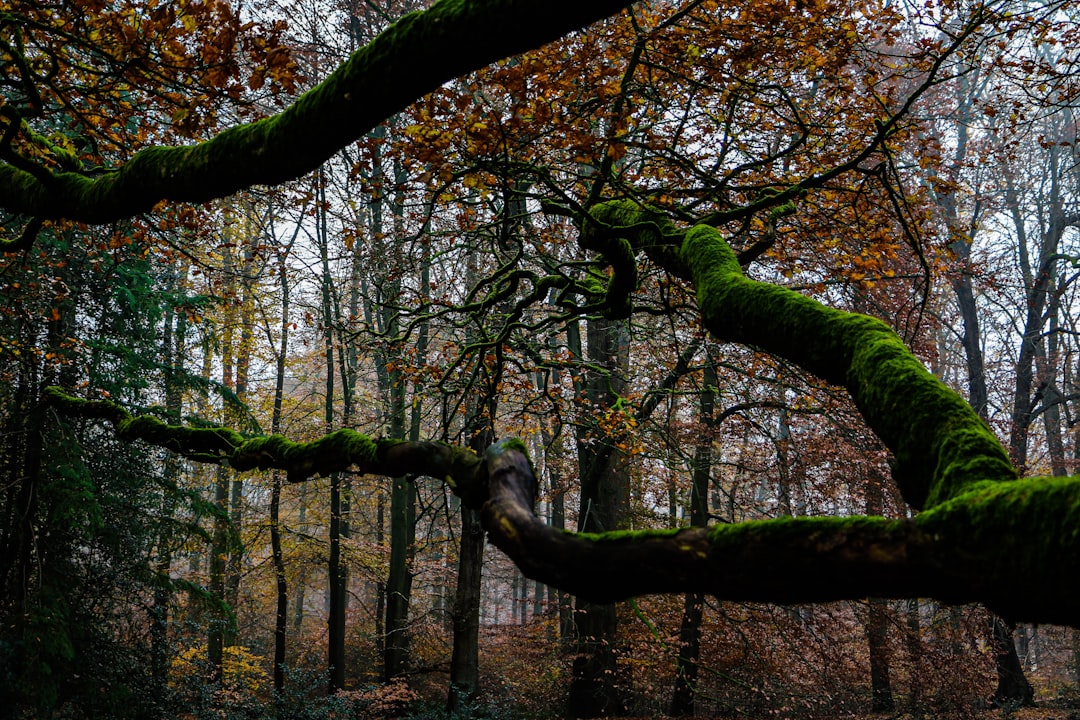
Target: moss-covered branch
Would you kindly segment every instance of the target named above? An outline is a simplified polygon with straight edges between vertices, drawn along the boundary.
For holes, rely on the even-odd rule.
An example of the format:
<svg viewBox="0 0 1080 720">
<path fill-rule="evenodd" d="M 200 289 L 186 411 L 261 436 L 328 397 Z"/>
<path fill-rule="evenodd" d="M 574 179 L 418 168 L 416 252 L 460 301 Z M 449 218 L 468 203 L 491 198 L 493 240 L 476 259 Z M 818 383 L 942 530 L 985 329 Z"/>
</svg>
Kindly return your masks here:
<svg viewBox="0 0 1080 720">
<path fill-rule="evenodd" d="M 1080 625 L 1080 589 L 1074 581 L 1080 570 L 1080 479 L 1044 478 L 970 484 L 965 491 L 906 521 L 872 517 L 780 519 L 693 529 L 577 534 L 552 529 L 532 513 L 538 485 L 521 441 L 504 441 L 489 448 L 483 463 L 471 450 L 441 443 L 382 440 L 341 429 L 309 443 L 293 443 L 280 436 L 245 438 L 229 429 L 174 426 L 148 416 L 134 416 L 114 402 L 81 400 L 52 387 L 45 392 L 48 403 L 66 415 L 108 421 L 122 439 L 147 441 L 197 461 L 229 465 L 239 470 L 281 468 L 295 483 L 317 474 L 347 470 L 391 476 L 422 474 L 445 479 L 468 506 L 482 508 L 482 521 L 492 541 L 530 577 L 594 601 L 612 601 L 648 593 L 707 592 L 721 599 L 797 603 L 876 597 L 932 597 L 948 603 L 981 601 L 1010 620 Z"/>
<path fill-rule="evenodd" d="M 595 602 L 608 602 L 648 593 L 705 592 L 725 600 L 803 603 L 875 597 L 897 598 L 930 597 L 949 603 L 981 602 L 1010 620 L 1080 625 L 1080 587 L 1074 581 L 1080 571 L 1080 481 L 1060 478 L 1020 480 L 993 484 L 957 497 L 909 520 L 891 520 L 878 517 L 778 519 L 692 529 L 576 534 L 551 529 L 531 511 L 536 480 L 519 442 L 493 445 L 486 457 L 491 497 L 481 513 L 492 542 L 511 557 L 526 575 Z"/>
<path fill-rule="evenodd" d="M 753 346 L 793 362 L 829 382 L 847 388 L 868 423 L 895 456 L 894 473 L 906 501 L 916 509 L 928 508 L 974 487 L 978 483 L 1014 480 L 1017 476 L 1002 445 L 966 401 L 932 375 L 884 322 L 864 315 L 837 310 L 785 288 L 746 278 L 734 253 L 714 227 L 700 224 L 682 233 L 631 201 L 614 201 L 595 207 L 590 214 L 608 233 L 628 237 L 631 246 L 645 248 L 671 244 L 681 235 L 679 262 L 668 268 L 692 281 L 705 327 L 718 339 Z"/>
<path fill-rule="evenodd" d="M 45 219 L 63 218 L 99 224 L 119 220 L 150 210 L 160 200 L 199 202 L 225 196 L 256 184 L 277 184 L 303 175 L 383 121 L 447 81 L 508 56 L 529 50 L 614 13 L 630 3 L 625 0 L 594 0 L 587 2 L 560 0 L 441 0 L 427 10 L 407 15 L 357 52 L 328 78 L 276 116 L 224 131 L 208 142 L 185 147 L 155 147 L 143 149 L 116 172 L 95 179 L 67 171 L 44 178 L 9 164 L 0 164 L 0 207 L 12 212 Z"/>
<path fill-rule="evenodd" d="M 1003 447 L 989 428 L 960 396 L 933 376 L 884 322 L 871 317 L 830 308 L 795 292 L 745 278 L 732 250 L 714 227 L 697 226 L 686 232 L 681 252 L 692 279 L 705 326 L 719 339 L 755 346 L 796 363 L 825 380 L 847 388 L 867 422 L 895 456 L 894 473 L 906 501 L 916 509 L 932 507 L 985 482 L 1015 480 L 1016 474 Z"/>
<path fill-rule="evenodd" d="M 114 425 L 118 437 L 124 440 L 140 440 L 169 450 L 194 461 L 226 465 L 238 471 L 276 469 L 286 471 L 289 482 L 300 482 L 314 476 L 349 470 L 361 473 L 395 476 L 410 474 L 431 476 L 447 482 L 467 505 L 478 508 L 488 497 L 481 459 L 469 449 L 438 442 L 411 442 L 389 439 L 376 439 L 349 429 L 339 429 L 310 442 L 293 442 L 280 435 L 245 437 L 229 428 L 170 425 L 153 416 L 134 416 L 117 403 L 105 400 L 85 400 L 69 395 L 59 388 L 51 387 L 45 390 L 46 401 L 67 416 L 106 420 Z"/>
</svg>

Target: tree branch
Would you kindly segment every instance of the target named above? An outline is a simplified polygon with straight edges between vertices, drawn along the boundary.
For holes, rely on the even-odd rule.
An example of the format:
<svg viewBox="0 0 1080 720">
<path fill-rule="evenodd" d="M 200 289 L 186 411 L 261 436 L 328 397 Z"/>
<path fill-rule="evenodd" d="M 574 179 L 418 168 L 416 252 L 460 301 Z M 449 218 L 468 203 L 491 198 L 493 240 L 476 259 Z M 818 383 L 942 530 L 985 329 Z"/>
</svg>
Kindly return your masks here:
<svg viewBox="0 0 1080 720">
<path fill-rule="evenodd" d="M 594 602 L 611 602 L 643 594 L 705 592 L 722 600 L 807 603 L 875 597 L 896 598 L 931 597 L 947 603 L 981 602 L 1010 621 L 1031 621 L 1080 626 L 1080 587 L 1073 581 L 1080 570 L 1080 480 L 1043 478 L 996 483 L 961 495 L 911 519 L 848 517 L 789 518 L 681 529 L 575 534 L 550 528 L 532 512 L 536 482 L 520 441 L 504 441 L 489 448 L 486 459 L 491 499 L 482 508 L 482 520 L 492 542 L 510 557 L 527 576 Z"/>
<path fill-rule="evenodd" d="M 9 163 L 0 165 L 0 208 L 45 220 L 63 218 L 91 223 L 103 223 L 124 219 L 152 209 L 160 200 L 202 202 L 225 196 L 256 184 L 272 185 L 300 177 L 389 117 L 446 82 L 505 57 L 530 50 L 616 12 L 630 4 L 627 0 L 545 0 L 439 0 L 427 10 L 406 15 L 360 50 L 330 76 L 278 115 L 223 131 L 209 141 L 187 147 L 145 147 L 116 172 L 92 179 L 72 171 L 41 177 Z"/>
<path fill-rule="evenodd" d="M 125 441 L 140 440 L 167 449 L 193 461 L 229 466 L 238 471 L 277 469 L 285 471 L 289 482 L 301 482 L 314 476 L 349 470 L 361 473 L 397 477 L 409 474 L 430 476 L 447 482 L 467 506 L 478 508 L 488 498 L 481 460 L 472 450 L 444 443 L 427 441 L 411 442 L 393 439 L 375 439 L 350 429 L 339 429 L 310 442 L 293 442 L 280 435 L 266 435 L 246 438 L 234 430 L 222 427 L 193 427 L 167 424 L 153 415 L 134 416 L 117 403 L 105 400 L 86 400 L 71 396 L 58 387 L 48 387 L 44 392 L 44 401 L 69 416 L 105 420 L 114 426 L 117 437 Z"/>
</svg>

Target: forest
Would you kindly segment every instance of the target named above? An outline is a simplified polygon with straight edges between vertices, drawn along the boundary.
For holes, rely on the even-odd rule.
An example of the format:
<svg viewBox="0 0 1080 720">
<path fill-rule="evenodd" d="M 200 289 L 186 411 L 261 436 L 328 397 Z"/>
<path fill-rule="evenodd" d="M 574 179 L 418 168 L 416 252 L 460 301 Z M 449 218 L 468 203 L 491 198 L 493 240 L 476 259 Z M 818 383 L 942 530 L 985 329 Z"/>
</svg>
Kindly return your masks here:
<svg viewBox="0 0 1080 720">
<path fill-rule="evenodd" d="M 1053 0 L 0 0 L 0 718 L 223 720 L 657 718 L 1080 718 L 1080 392 L 1080 2 Z"/>
</svg>

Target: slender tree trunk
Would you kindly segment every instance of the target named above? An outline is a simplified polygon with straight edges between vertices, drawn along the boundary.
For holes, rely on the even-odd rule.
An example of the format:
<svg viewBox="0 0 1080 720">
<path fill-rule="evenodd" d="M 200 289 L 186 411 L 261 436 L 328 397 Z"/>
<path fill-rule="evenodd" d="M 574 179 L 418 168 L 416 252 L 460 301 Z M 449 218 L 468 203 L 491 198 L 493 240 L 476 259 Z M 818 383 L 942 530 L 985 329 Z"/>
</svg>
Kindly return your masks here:
<svg viewBox="0 0 1080 720">
<path fill-rule="evenodd" d="M 164 694 L 168 679 L 169 647 L 168 643 L 169 611 L 172 598 L 172 591 L 165 579 L 169 577 L 172 562 L 173 542 L 172 532 L 163 532 L 158 541 L 158 553 L 155 570 L 161 579 L 154 593 L 151 611 L 151 655 L 152 673 L 159 695 Z M 171 304 L 165 313 L 162 340 L 166 413 L 170 424 L 180 424 L 182 416 L 182 395 L 177 377 L 183 372 L 186 329 L 185 314 L 176 312 Z M 170 282 L 170 289 L 180 297 L 185 293 L 188 268 L 186 262 L 180 264 Z M 178 459 L 170 454 L 165 463 L 164 471 L 167 482 L 174 485 L 179 481 L 181 468 Z M 173 513 L 173 502 L 168 493 L 163 498 L 162 515 L 168 517 Z"/>
<path fill-rule="evenodd" d="M 891 652 L 888 641 L 888 602 L 878 598 L 869 598 L 867 620 L 865 628 L 868 646 L 871 686 L 871 712 L 891 712 L 895 707 L 891 684 L 890 671 Z M 884 510 L 884 478 L 874 475 L 867 478 L 865 489 L 865 511 L 868 516 L 880 516 Z"/>
<path fill-rule="evenodd" d="M 480 523 L 479 512 L 462 506 L 461 511 L 460 544 L 457 583 L 452 615 L 453 639 L 450 680 L 447 704 L 449 712 L 458 711 L 477 695 L 479 688 L 479 608 L 484 542 L 484 534 Z"/>
<path fill-rule="evenodd" d="M 254 342 L 255 302 L 253 286 L 254 258 L 254 246 L 257 242 L 253 236 L 250 207 L 243 207 L 243 229 L 237 244 L 244 248 L 240 271 L 241 297 L 238 317 L 239 321 L 240 339 L 235 355 L 235 370 L 234 387 L 237 405 L 225 416 L 234 418 L 226 424 L 235 428 L 247 401 L 249 371 Z M 236 614 L 240 608 L 240 587 L 244 555 L 245 551 L 242 536 L 244 513 L 244 480 L 242 475 L 234 473 L 230 479 L 228 556 L 226 580 L 226 601 Z M 229 646 L 236 644 L 237 625 L 233 623 L 224 645 Z"/>
<path fill-rule="evenodd" d="M 328 591 L 329 599 L 328 624 L 328 679 L 327 694 L 332 695 L 345 687 L 345 649 L 347 569 L 341 560 L 342 518 L 342 475 L 334 472 L 330 477 L 330 513 L 328 535 Z M 325 192 L 326 181 L 324 172 L 319 170 L 316 186 L 316 215 L 317 235 L 322 268 L 321 291 L 321 304 L 326 374 L 323 423 L 326 433 L 332 432 L 335 425 L 335 357 L 334 328 L 335 318 L 333 296 L 334 279 L 331 273 L 329 262 L 328 208 Z"/>
<path fill-rule="evenodd" d="M 451 674 L 448 692 L 447 707 L 450 712 L 457 712 L 476 698 L 479 692 L 479 645 L 480 599 L 484 545 L 484 535 L 478 511 L 461 506 L 461 520 L 458 574 L 453 613 L 453 645 L 451 663 Z M 486 413 L 475 402 L 470 409 L 467 432 L 470 448 L 481 453 L 493 442 L 494 432 L 491 423 L 495 413 L 495 400 L 494 389 L 497 384 L 497 377 L 488 381 Z"/>
<path fill-rule="evenodd" d="M 562 486 L 563 438 L 559 428 L 554 429 L 549 426 L 549 422 L 546 418 L 541 424 L 541 439 L 544 450 L 544 461 L 550 492 L 550 526 L 564 531 L 566 527 L 565 500 L 565 491 Z M 573 639 L 574 632 L 572 602 L 569 595 L 561 590 L 549 587 L 548 593 L 552 608 L 558 615 L 558 636 L 561 642 L 566 643 Z M 551 368 L 549 377 L 555 393 L 561 392 L 561 380 L 557 368 Z M 538 372 L 537 377 L 537 388 L 544 391 L 544 377 Z M 555 338 L 549 338 L 548 345 L 554 352 L 555 346 Z"/>
<path fill-rule="evenodd" d="M 866 633 L 869 650 L 871 689 L 871 710 L 876 713 L 891 712 L 895 708 L 890 675 L 890 653 L 888 641 L 888 602 L 878 598 L 870 598 L 868 602 L 868 611 L 866 627 Z"/>
<path fill-rule="evenodd" d="M 295 594 L 293 604 L 293 635 L 298 638 L 302 638 L 306 590 L 308 575 L 307 569 L 301 566 L 295 585 Z M 301 483 L 298 493 L 297 504 L 297 531 L 306 533 L 307 493 L 307 483 Z"/>
<path fill-rule="evenodd" d="M 458 574 L 453 613 L 453 644 L 447 706 L 449 712 L 457 712 L 476 698 L 479 692 L 479 640 L 480 604 L 484 543 L 484 533 L 480 523 L 480 512 L 462 506 Z M 494 367 L 495 377 L 486 377 L 480 396 L 485 399 L 472 402 L 469 409 L 466 435 L 473 450 L 482 453 L 494 440 L 493 420 L 496 407 L 495 391 L 502 367 Z"/>
<path fill-rule="evenodd" d="M 709 515 L 709 496 L 712 467 L 712 447 L 713 439 L 711 431 L 714 417 L 714 399 L 717 382 L 716 367 L 707 352 L 699 403 L 699 421 L 702 427 L 702 436 L 695 448 L 693 463 L 693 474 L 690 498 L 690 523 L 692 527 L 706 527 Z M 676 666 L 675 681 L 670 710 L 672 716 L 690 716 L 695 713 L 696 691 L 702 610 L 705 596 L 698 594 L 686 594 L 679 638 L 679 653 Z"/>
<path fill-rule="evenodd" d="M 212 609 L 208 633 L 207 657 L 212 681 L 220 682 L 223 677 L 223 663 L 225 640 L 229 623 L 225 601 L 225 577 L 228 549 L 228 520 L 227 516 L 228 490 L 228 471 L 220 466 L 215 473 L 214 488 L 214 502 L 217 512 L 214 520 L 209 563 L 209 594 L 216 606 Z"/>
<path fill-rule="evenodd" d="M 272 559 L 274 570 L 276 594 L 274 635 L 273 686 L 280 713 L 284 690 L 287 641 L 288 585 L 282 545 L 280 510 L 283 477 L 281 471 L 275 471 L 272 476 L 272 487 L 270 507 L 270 528 Z M 278 274 L 281 296 L 280 346 L 277 351 L 275 369 L 275 380 L 271 428 L 271 434 L 278 434 L 282 431 L 285 367 L 288 350 L 290 323 L 290 305 L 288 261 L 288 248 L 281 248 L 278 253 Z M 273 235 L 273 215 L 270 216 L 271 237 Z"/>
</svg>

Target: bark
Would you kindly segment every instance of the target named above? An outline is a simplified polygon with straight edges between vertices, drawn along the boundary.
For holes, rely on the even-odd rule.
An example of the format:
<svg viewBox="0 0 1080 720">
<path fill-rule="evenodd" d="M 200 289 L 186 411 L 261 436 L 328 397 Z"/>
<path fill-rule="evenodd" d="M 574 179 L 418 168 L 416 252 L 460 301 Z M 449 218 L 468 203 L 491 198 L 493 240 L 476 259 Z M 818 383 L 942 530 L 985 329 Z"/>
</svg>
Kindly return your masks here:
<svg viewBox="0 0 1080 720">
<path fill-rule="evenodd" d="M 890 650 L 888 642 L 888 604 L 879 598 L 869 598 L 867 620 L 865 627 L 868 647 L 871 685 L 871 708 L 873 712 L 891 712 L 894 708 L 890 674 Z M 883 478 L 870 476 L 866 483 L 866 513 L 871 516 L 882 515 L 884 508 Z"/>
<path fill-rule="evenodd" d="M 452 620 L 453 640 L 447 708 L 451 713 L 459 711 L 477 698 L 480 690 L 479 675 L 479 635 L 481 590 L 484 544 L 484 531 L 479 513 L 462 503 L 461 512 L 460 543 L 457 582 Z M 497 407 L 496 389 L 501 378 L 502 366 L 496 363 L 489 374 L 483 359 L 478 359 L 478 369 L 481 374 L 474 389 L 473 399 L 469 404 L 465 435 L 469 440 L 471 450 L 475 452 L 488 447 L 494 439 L 494 419 Z"/>
<path fill-rule="evenodd" d="M 613 446 L 613 440 L 603 438 L 603 433 L 589 423 L 589 419 L 615 410 L 625 389 L 625 376 L 629 361 L 627 328 L 623 321 L 590 317 L 587 326 L 587 357 L 593 369 L 576 377 L 575 385 L 585 401 L 585 411 L 577 430 L 578 465 L 581 485 L 578 532 L 605 532 L 624 528 L 629 503 L 629 477 L 625 454 Z M 580 595 L 576 600 L 574 611 L 577 656 L 572 667 L 573 676 L 568 696 L 568 714 L 575 718 L 589 718 L 624 714 L 625 710 L 616 682 L 617 613 L 614 605 L 592 602 Z M 582 357 L 581 338 L 577 336 L 568 343 L 575 356 Z M 590 431 L 601 437 L 589 438 Z"/>
<path fill-rule="evenodd" d="M 287 641 L 288 585 L 282 545 L 280 510 L 282 473 L 275 470 L 272 475 L 272 485 L 270 507 L 270 528 L 272 560 L 274 570 L 276 598 L 275 611 L 273 667 L 272 671 L 275 699 L 279 704 L 283 702 Z M 275 378 L 271 424 L 271 434 L 279 434 L 282 426 L 286 359 L 289 347 L 290 313 L 290 285 L 287 265 L 288 247 L 278 250 L 278 274 L 281 296 L 280 346 L 276 349 L 275 368 Z M 274 237 L 273 218 L 271 207 L 270 224 L 270 236 Z M 295 231 L 299 232 L 299 224 Z"/>
<path fill-rule="evenodd" d="M 152 675 L 159 695 L 165 692 L 168 680 L 169 648 L 168 644 L 169 608 L 172 597 L 172 590 L 167 579 L 170 575 L 173 537 L 171 532 L 164 531 L 158 539 L 158 556 L 155 563 L 155 571 L 159 577 L 151 609 L 151 626 L 150 630 Z M 169 305 L 164 316 L 162 343 L 162 352 L 166 413 L 171 424 L 180 422 L 183 408 L 181 391 L 177 378 L 183 373 L 186 326 L 184 313 L 178 313 Z M 187 262 L 180 264 L 175 275 L 169 275 L 170 290 L 182 297 L 186 286 Z M 166 481 L 171 485 L 176 485 L 180 477 L 180 465 L 178 457 L 171 456 L 165 461 L 164 473 Z M 164 517 L 170 516 L 174 510 L 172 501 L 167 492 L 164 497 L 161 512 Z"/>
<path fill-rule="evenodd" d="M 238 274 L 240 278 L 240 306 L 236 316 L 239 326 L 239 344 L 235 353 L 235 367 L 234 388 L 236 405 L 232 407 L 232 413 L 227 413 L 227 424 L 238 425 L 247 400 L 250 363 L 253 352 L 255 311 L 253 281 L 254 240 L 251 219 L 250 208 L 240 205 L 240 211 L 243 215 L 241 236 L 235 240 L 244 250 Z M 245 551 L 242 539 L 244 512 L 244 478 L 236 473 L 230 479 L 228 551 L 225 600 L 234 613 L 238 611 L 243 558 Z M 231 636 L 226 638 L 226 646 L 236 644 L 237 640 L 234 626 Z M 230 347 L 226 352 L 233 354 Z"/>
<path fill-rule="evenodd" d="M 463 505 L 461 509 L 460 544 L 457 583 L 452 617 L 453 641 L 447 708 L 452 712 L 460 709 L 476 696 L 479 688 L 479 605 L 484 535 L 479 512 Z"/>
<path fill-rule="evenodd" d="M 888 606 L 885 600 L 871 598 L 868 603 L 868 613 L 866 627 L 866 633 L 869 650 L 871 689 L 871 710 L 876 713 L 891 712 L 894 706 L 890 675 L 890 656 L 887 633 L 888 623 Z"/>
<path fill-rule="evenodd" d="M 223 677 L 223 656 L 230 623 L 224 598 L 225 590 L 225 576 L 228 552 L 228 522 L 227 513 L 228 491 L 228 471 L 223 467 L 219 467 L 214 477 L 214 505 L 216 509 L 210 549 L 208 591 L 214 605 L 211 610 L 208 630 L 207 657 L 212 680 L 218 683 Z"/>
<path fill-rule="evenodd" d="M 347 588 L 347 568 L 341 558 L 341 542 L 343 534 L 343 499 L 342 476 L 340 472 L 330 472 L 330 516 L 328 534 L 328 584 L 329 606 L 327 624 L 327 650 L 328 677 L 327 694 L 332 695 L 345 687 L 345 643 Z M 316 206 L 316 233 L 322 272 L 320 285 L 321 297 L 321 315 L 326 375 L 324 401 L 324 424 L 328 433 L 333 429 L 335 421 L 335 364 L 333 280 L 329 264 L 329 237 L 325 191 L 326 181 L 324 173 L 320 170 L 315 184 Z"/>
<path fill-rule="evenodd" d="M 998 683 L 993 696 L 994 705 L 1001 707 L 1015 707 L 1021 705 L 1032 705 L 1034 697 L 1034 690 L 1024 675 L 1023 669 L 1018 657 L 1013 639 L 1013 628 L 996 615 L 992 619 L 992 635 L 998 678 Z"/>
<path fill-rule="evenodd" d="M 565 491 L 562 486 L 563 439 L 560 428 L 551 428 L 551 418 L 545 418 L 541 423 L 541 439 L 544 454 L 543 463 L 546 470 L 550 492 L 550 526 L 557 530 L 564 530 L 566 521 L 565 506 Z M 562 643 L 569 642 L 573 636 L 573 615 L 571 598 L 561 590 L 548 587 L 549 609 L 558 614 L 558 637 Z M 548 371 L 549 376 L 537 371 L 536 385 L 539 392 L 548 393 L 547 381 L 555 389 L 562 387 L 558 369 L 554 367 Z M 552 351 L 556 347 L 554 338 L 549 338 L 548 346 Z"/>
<path fill-rule="evenodd" d="M 908 711 L 914 714 L 922 713 L 923 691 L 923 672 L 924 655 L 921 638 L 920 602 L 918 598 L 910 598 L 907 602 L 906 619 L 905 648 L 908 660 L 912 670 L 909 674 L 908 683 Z"/>
</svg>

